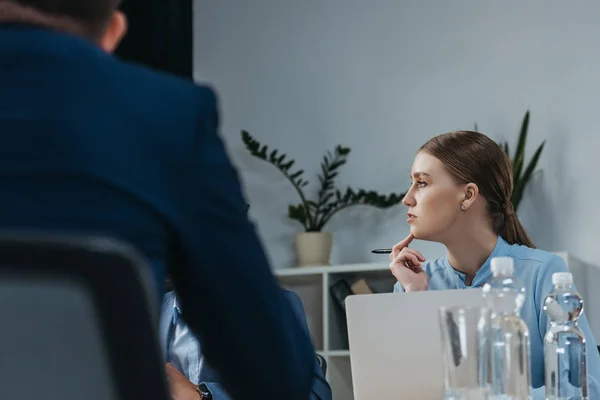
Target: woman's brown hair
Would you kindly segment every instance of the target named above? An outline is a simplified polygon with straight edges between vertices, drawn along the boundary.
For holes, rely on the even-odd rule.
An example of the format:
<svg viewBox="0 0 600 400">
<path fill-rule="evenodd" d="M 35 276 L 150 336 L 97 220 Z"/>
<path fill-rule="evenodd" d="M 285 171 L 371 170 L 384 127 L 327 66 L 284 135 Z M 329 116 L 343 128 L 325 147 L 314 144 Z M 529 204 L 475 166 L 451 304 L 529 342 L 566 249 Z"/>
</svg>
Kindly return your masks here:
<svg viewBox="0 0 600 400">
<path fill-rule="evenodd" d="M 533 248 L 536 248 L 519 221 L 510 201 L 513 189 L 512 170 L 510 160 L 500 146 L 484 134 L 471 131 L 456 131 L 434 137 L 423 145 L 420 150 L 428 153 L 440 160 L 458 183 L 462 184 L 473 183 L 477 185 L 480 193 L 487 202 L 489 215 L 492 219 L 494 230 L 510 244 L 518 244 Z"/>
</svg>

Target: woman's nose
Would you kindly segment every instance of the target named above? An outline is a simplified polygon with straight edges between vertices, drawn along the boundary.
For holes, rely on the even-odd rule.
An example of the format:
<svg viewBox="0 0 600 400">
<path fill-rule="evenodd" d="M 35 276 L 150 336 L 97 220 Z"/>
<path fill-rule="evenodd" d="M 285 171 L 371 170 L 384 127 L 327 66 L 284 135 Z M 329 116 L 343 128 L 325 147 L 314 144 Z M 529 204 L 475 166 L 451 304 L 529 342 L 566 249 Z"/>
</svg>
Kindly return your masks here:
<svg viewBox="0 0 600 400">
<path fill-rule="evenodd" d="M 402 203 L 407 206 L 413 206 L 415 202 L 411 190 L 409 190 L 405 195 L 403 198 Z"/>
</svg>

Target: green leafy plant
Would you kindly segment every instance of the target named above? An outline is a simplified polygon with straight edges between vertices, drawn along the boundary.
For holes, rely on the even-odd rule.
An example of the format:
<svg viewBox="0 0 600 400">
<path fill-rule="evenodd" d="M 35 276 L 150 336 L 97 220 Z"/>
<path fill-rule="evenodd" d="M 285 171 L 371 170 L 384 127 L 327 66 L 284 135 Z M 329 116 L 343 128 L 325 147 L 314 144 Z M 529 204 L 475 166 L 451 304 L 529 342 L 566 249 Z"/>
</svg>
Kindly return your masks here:
<svg viewBox="0 0 600 400">
<path fill-rule="evenodd" d="M 383 209 L 391 207 L 401 202 L 405 194 L 392 193 L 386 196 L 373 191 L 368 191 L 361 189 L 355 190 L 348 186 L 344 192 L 334 188 L 334 180 L 338 176 L 340 168 L 346 163 L 350 151 L 349 147 L 336 146 L 333 152 L 328 150 L 321 163 L 321 172 L 318 176 L 320 185 L 316 200 L 309 200 L 303 190 L 309 183 L 304 177 L 304 170 L 292 170 L 295 160 L 288 159 L 286 154 L 282 154 L 277 150 L 270 151 L 266 145 L 262 145 L 246 131 L 241 131 L 242 141 L 251 155 L 275 166 L 291 183 L 301 199 L 300 204 L 288 206 L 288 217 L 302 224 L 306 232 L 320 232 L 327 223 L 335 214 L 344 209 L 356 205 L 368 205 Z"/>
<path fill-rule="evenodd" d="M 544 141 L 539 145 L 529 163 L 525 167 L 525 151 L 530 117 L 530 113 L 528 110 L 523 119 L 517 145 L 514 156 L 511 158 L 513 177 L 513 193 L 511 197 L 511 202 L 515 211 L 516 212 L 521 201 L 525 188 L 528 184 L 536 167 L 546 142 Z M 510 157 L 509 147 L 508 142 L 504 142 L 503 148 L 506 154 Z"/>
<path fill-rule="evenodd" d="M 514 154 L 511 158 L 508 142 L 500 143 L 500 145 L 511 161 L 513 178 L 513 192 L 511 198 L 511 203 L 515 212 L 517 211 L 523 196 L 526 187 L 530 181 L 533 173 L 536 167 L 546 142 L 544 141 L 539 145 L 529 163 L 525 167 L 525 151 L 530 117 L 530 113 L 528 110 L 523 119 L 519 135 L 516 149 Z M 477 124 L 475 124 L 475 129 L 477 132 Z"/>
</svg>

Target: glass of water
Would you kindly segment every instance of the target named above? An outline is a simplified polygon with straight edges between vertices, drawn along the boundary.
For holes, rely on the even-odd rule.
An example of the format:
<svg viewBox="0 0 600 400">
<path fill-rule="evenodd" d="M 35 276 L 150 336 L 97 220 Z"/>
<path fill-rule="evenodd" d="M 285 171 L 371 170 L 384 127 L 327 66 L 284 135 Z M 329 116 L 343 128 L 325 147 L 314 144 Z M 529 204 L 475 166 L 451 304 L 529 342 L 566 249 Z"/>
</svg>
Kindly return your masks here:
<svg viewBox="0 0 600 400">
<path fill-rule="evenodd" d="M 439 313 L 439 321 L 441 333 L 441 345 L 445 386 L 444 400 L 486 400 L 490 398 L 490 377 L 489 373 L 491 348 L 490 343 L 490 310 L 486 308 L 472 307 L 441 307 Z"/>
</svg>

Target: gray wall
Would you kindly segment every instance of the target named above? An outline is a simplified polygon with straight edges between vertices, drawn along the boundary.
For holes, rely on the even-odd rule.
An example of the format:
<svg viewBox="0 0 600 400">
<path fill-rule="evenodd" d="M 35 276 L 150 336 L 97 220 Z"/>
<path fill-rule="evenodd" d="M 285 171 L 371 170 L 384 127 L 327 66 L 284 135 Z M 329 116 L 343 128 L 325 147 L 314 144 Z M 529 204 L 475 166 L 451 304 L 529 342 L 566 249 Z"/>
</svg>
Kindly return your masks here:
<svg viewBox="0 0 600 400">
<path fill-rule="evenodd" d="M 239 138 L 239 131 L 245 128 L 262 141 L 291 155 L 312 179 L 324 151 L 339 143 L 352 147 L 351 157 L 337 183 L 381 191 L 403 191 L 409 186 L 409 172 L 416 149 L 431 136 L 451 130 L 472 128 L 476 120 L 480 130 L 498 140 L 508 139 L 514 145 L 523 114 L 529 108 L 532 113 L 529 155 L 540 141 L 548 140 L 539 171 L 522 205 L 519 215 L 540 248 L 556 251 L 565 250 L 594 265 L 600 265 L 600 213 L 597 208 L 600 195 L 600 179 L 598 154 L 600 117 L 600 3 L 589 0 L 567 2 L 554 0 L 504 1 L 360 0 L 195 0 L 195 78 L 212 83 L 220 94 L 223 133 L 231 155 L 240 170 L 251 206 L 251 216 L 256 222 L 275 269 L 294 265 L 293 237 L 302 227 L 286 218 L 287 205 L 299 201 L 290 184 L 272 167 L 246 155 Z M 334 233 L 334 264 L 387 259 L 369 254 L 369 249 L 392 245 L 407 234 L 404 206 L 385 211 L 359 207 L 348 209 L 337 215 L 326 228 Z M 442 253 L 442 247 L 421 242 L 416 247 L 424 250 L 429 259 Z"/>
</svg>

